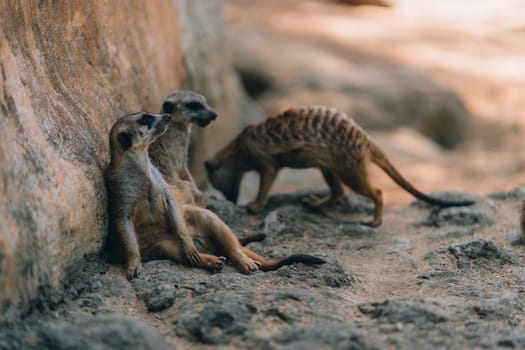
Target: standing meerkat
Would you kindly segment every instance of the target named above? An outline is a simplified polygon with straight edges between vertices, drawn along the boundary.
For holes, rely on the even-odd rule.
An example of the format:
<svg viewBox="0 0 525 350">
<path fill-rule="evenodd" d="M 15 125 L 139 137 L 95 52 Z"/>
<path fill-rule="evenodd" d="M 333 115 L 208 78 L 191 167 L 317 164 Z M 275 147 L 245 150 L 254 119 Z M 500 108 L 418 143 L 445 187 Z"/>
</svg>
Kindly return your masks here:
<svg viewBox="0 0 525 350">
<path fill-rule="evenodd" d="M 149 155 L 152 163 L 161 173 L 170 186 L 174 186 L 176 191 L 182 191 L 185 195 L 185 202 L 189 204 L 198 204 L 204 206 L 206 203 L 206 197 L 197 187 L 187 166 L 188 160 L 188 149 L 192 124 L 203 127 L 208 125 L 217 118 L 217 114 L 207 103 L 205 98 L 201 95 L 192 91 L 174 91 L 165 98 L 162 107 L 162 113 L 167 113 L 171 115 L 171 120 L 168 131 L 154 141 L 149 148 Z"/>
<path fill-rule="evenodd" d="M 182 199 L 172 195 L 172 190 L 157 169 L 152 164 L 148 155 L 148 146 L 167 129 L 170 118 L 169 114 L 157 115 L 140 112 L 122 117 L 113 125 L 110 134 L 111 161 L 105 175 L 109 198 L 110 231 L 108 243 L 109 249 L 118 254 L 123 252 L 127 261 L 127 278 L 131 279 L 139 275 L 142 268 L 141 261 L 157 258 L 167 258 L 193 266 L 198 266 L 217 273 L 222 270 L 227 258 L 244 273 L 250 273 L 258 270 L 269 271 L 291 263 L 322 264 L 324 260 L 308 255 L 298 254 L 289 256 L 276 262 L 272 262 L 241 246 L 237 238 L 227 225 L 211 211 L 192 205 L 184 205 Z M 193 238 L 198 235 L 202 236 L 201 244 L 198 251 L 193 242 Z M 225 255 L 219 257 L 215 253 Z"/>
<path fill-rule="evenodd" d="M 345 114 L 335 109 L 323 106 L 305 106 L 300 108 L 292 108 L 259 124 L 246 127 L 238 136 L 212 158 L 205 162 L 208 176 L 213 186 L 222 192 L 228 200 L 236 202 L 238 197 L 240 183 L 245 172 L 255 169 L 260 175 L 259 191 L 255 200 L 248 204 L 248 212 L 259 213 L 266 203 L 270 189 L 280 169 L 284 167 L 299 168 L 319 168 L 330 189 L 331 194 L 323 198 L 316 198 L 306 203 L 312 207 L 322 209 L 332 205 L 345 195 L 342 183 L 357 193 L 371 199 L 375 205 L 373 220 L 367 224 L 378 227 L 382 221 L 383 204 L 381 191 L 370 184 L 367 165 L 371 161 L 377 164 L 399 185 L 417 198 L 431 204 L 443 207 L 471 205 L 471 201 L 450 202 L 431 197 L 422 193 L 401 176 L 382 151 L 370 138 L 364 130 Z"/>
</svg>

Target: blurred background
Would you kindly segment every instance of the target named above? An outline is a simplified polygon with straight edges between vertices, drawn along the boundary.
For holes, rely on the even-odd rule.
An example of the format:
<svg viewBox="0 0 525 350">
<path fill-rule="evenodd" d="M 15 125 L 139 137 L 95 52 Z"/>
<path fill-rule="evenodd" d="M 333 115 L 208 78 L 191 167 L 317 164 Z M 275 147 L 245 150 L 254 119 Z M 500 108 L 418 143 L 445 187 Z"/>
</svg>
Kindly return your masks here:
<svg viewBox="0 0 525 350">
<path fill-rule="evenodd" d="M 378 1 L 380 6 L 352 6 L 353 1 L 319 0 L 270 0 L 260 1 L 226 0 L 223 11 L 234 65 L 248 94 L 261 109 L 243 116 L 242 123 L 254 122 L 292 106 L 306 104 L 320 104 L 334 106 L 347 113 L 367 129 L 402 173 L 422 191 L 459 190 L 483 194 L 525 185 L 525 115 L 525 88 L 525 1 L 516 0 L 456 1 L 450 0 L 434 1 L 398 0 L 390 2 Z M 295 171 L 281 172 L 273 193 L 324 184 L 317 170 Z M 376 167 L 372 166 L 373 183 L 383 190 L 387 205 L 405 203 L 411 198 Z M 248 175 L 244 182 L 241 201 L 245 202 L 256 194 L 256 175 Z M 355 1 L 373 3 L 377 1 Z"/>
</svg>

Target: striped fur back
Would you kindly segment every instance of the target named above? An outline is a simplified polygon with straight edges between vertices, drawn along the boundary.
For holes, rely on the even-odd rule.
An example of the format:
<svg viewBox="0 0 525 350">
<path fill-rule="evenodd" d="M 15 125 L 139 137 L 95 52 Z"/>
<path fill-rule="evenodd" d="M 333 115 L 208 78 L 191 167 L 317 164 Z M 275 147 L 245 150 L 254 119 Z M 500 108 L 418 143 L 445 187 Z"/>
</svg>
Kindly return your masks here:
<svg viewBox="0 0 525 350">
<path fill-rule="evenodd" d="M 354 150 L 360 150 L 368 144 L 368 137 L 364 130 L 356 124 L 354 120 L 349 117 L 344 113 L 332 108 L 324 106 L 305 106 L 298 108 L 292 108 L 278 115 L 271 117 L 259 124 L 248 128 L 246 136 L 264 146 L 274 146 L 279 148 L 307 146 L 325 148 L 332 151 L 339 150 L 343 151 Z"/>
</svg>

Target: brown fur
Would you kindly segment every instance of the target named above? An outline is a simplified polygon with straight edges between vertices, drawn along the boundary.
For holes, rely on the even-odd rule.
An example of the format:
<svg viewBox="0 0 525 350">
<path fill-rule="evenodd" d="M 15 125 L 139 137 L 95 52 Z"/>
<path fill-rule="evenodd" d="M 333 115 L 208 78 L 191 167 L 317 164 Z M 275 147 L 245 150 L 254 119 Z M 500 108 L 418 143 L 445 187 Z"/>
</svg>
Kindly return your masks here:
<svg viewBox="0 0 525 350">
<path fill-rule="evenodd" d="M 182 197 L 185 204 L 197 204 L 202 207 L 206 206 L 207 196 L 198 189 L 188 168 L 188 149 L 192 125 L 194 124 L 200 127 L 205 127 L 218 117 L 212 108 L 208 105 L 204 96 L 192 91 L 179 90 L 170 93 L 165 99 L 162 106 L 162 113 L 169 113 L 171 117 L 168 130 L 157 138 L 149 147 L 148 152 L 151 162 L 161 173 L 163 177 L 172 188 L 172 194 L 176 197 Z M 239 242 L 244 246 L 252 242 L 264 240 L 266 236 L 262 233 L 240 238 Z"/>
<path fill-rule="evenodd" d="M 377 226 L 381 225 L 383 204 L 381 191 L 370 184 L 367 165 L 371 161 L 381 167 L 396 183 L 419 199 L 438 206 L 448 206 L 469 205 L 473 202 L 448 202 L 430 197 L 420 192 L 401 176 L 377 145 L 373 142 L 364 130 L 345 114 L 334 109 L 322 106 L 307 106 L 290 109 L 259 124 L 246 127 L 235 139 L 206 163 L 209 178 L 214 187 L 223 192 L 228 199 L 235 202 L 238 196 L 239 186 L 245 171 L 256 170 L 260 176 L 259 192 L 256 199 L 248 205 L 248 211 L 257 213 L 261 211 L 266 203 L 270 189 L 280 169 L 284 167 L 299 168 L 315 167 L 320 169 L 331 191 L 329 196 L 312 200 L 307 203 L 316 209 L 323 209 L 333 204 L 345 195 L 342 183 L 358 193 L 369 198 L 375 203 L 374 218 L 370 225 Z"/>
<path fill-rule="evenodd" d="M 184 202 L 188 204 L 197 204 L 204 207 L 208 199 L 197 187 L 187 166 L 188 152 L 188 147 L 192 123 L 204 127 L 216 119 L 217 115 L 207 103 L 205 98 L 201 95 L 192 91 L 174 91 L 163 100 L 162 113 L 169 113 L 171 116 L 171 121 L 167 132 L 162 135 L 153 142 L 149 149 L 149 154 L 152 164 L 157 167 L 170 186 L 173 186 L 174 190 L 184 195 Z"/>
<path fill-rule="evenodd" d="M 114 125 L 110 133 L 111 161 L 105 175 L 109 195 L 110 233 L 108 245 L 113 252 L 123 251 L 128 264 L 127 271 L 128 280 L 138 276 L 142 270 L 141 261 L 156 258 L 167 258 L 193 266 L 198 266 L 214 272 L 221 271 L 227 258 L 244 273 L 256 272 L 260 265 L 263 270 L 273 269 L 292 262 L 321 263 L 325 261 L 312 257 L 305 259 L 301 256 L 275 263 L 268 261 L 246 248 L 242 247 L 230 228 L 211 211 L 192 205 L 183 205 L 184 199 L 172 194 L 172 189 L 166 182 L 159 171 L 152 165 L 148 155 L 148 146 L 160 135 L 165 132 L 170 116 L 139 113 L 121 117 Z M 203 245 L 198 252 L 193 240 L 198 234 L 202 236 Z M 143 125 L 145 118 L 154 119 L 149 125 Z M 217 256 L 215 253 L 226 256 Z"/>
<path fill-rule="evenodd" d="M 166 183 L 156 168 L 152 166 L 147 153 L 148 146 L 155 138 L 166 131 L 170 116 L 147 114 L 142 112 L 121 117 L 113 126 L 110 133 L 111 162 L 105 174 L 109 198 L 110 232 L 109 247 L 117 251 L 117 245 L 122 246 L 128 264 L 126 276 L 130 279 L 140 274 L 142 268 L 141 261 L 149 258 L 166 254 L 166 245 L 171 244 L 178 253 L 179 259 L 196 266 L 201 260 L 186 227 L 182 214 L 178 209 Z"/>
</svg>

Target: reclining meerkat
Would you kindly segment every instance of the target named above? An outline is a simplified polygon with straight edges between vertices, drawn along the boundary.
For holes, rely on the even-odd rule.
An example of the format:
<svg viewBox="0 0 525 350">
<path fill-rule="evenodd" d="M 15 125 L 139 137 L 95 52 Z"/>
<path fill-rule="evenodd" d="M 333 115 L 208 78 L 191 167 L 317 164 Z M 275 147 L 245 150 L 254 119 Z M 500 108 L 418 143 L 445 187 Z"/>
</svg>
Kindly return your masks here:
<svg viewBox="0 0 525 350">
<path fill-rule="evenodd" d="M 217 114 L 208 104 L 204 96 L 193 91 L 179 90 L 170 93 L 165 99 L 162 106 L 162 113 L 167 113 L 171 115 L 171 120 L 167 131 L 158 137 L 150 146 L 148 152 L 152 164 L 159 170 L 166 181 L 173 189 L 172 194 L 183 198 L 184 204 L 194 204 L 205 207 L 208 197 L 198 189 L 188 168 L 188 149 L 192 125 L 194 124 L 202 128 L 207 126 L 217 118 Z M 256 234 L 238 239 L 242 246 L 252 242 L 265 240 L 266 234 Z"/>
<path fill-rule="evenodd" d="M 217 118 L 215 111 L 208 105 L 204 96 L 192 91 L 174 91 L 165 98 L 162 107 L 162 113 L 167 113 L 171 115 L 171 120 L 168 130 L 154 141 L 149 148 L 149 155 L 152 163 L 161 173 L 170 186 L 174 186 L 176 191 L 182 191 L 185 196 L 185 203 L 190 204 L 198 204 L 202 206 L 206 204 L 207 198 L 197 187 L 187 166 L 188 160 L 188 149 L 192 124 L 194 124 L 200 127 L 205 127 Z"/>
<path fill-rule="evenodd" d="M 110 230 L 108 240 L 108 248 L 118 255 L 124 254 L 127 261 L 127 274 L 128 280 L 138 276 L 142 269 L 141 261 L 158 258 L 167 258 L 192 266 L 198 266 L 214 272 L 222 271 L 227 257 L 242 273 L 250 273 L 258 270 L 269 271 L 291 263 L 322 264 L 324 260 L 311 256 L 300 254 L 290 256 L 275 262 L 267 260 L 247 248 L 241 246 L 237 238 L 225 223 L 210 211 L 193 205 L 184 205 L 181 198 L 172 195 L 172 191 L 158 170 L 152 164 L 148 155 L 148 146 L 166 130 L 171 117 L 169 114 L 149 114 L 142 112 L 120 117 L 113 126 L 110 133 L 111 162 L 105 174 L 106 185 L 108 189 Z M 193 239 L 197 234 L 202 235 L 202 246 L 198 251 L 194 244 Z M 219 256 L 210 253 L 224 254 Z"/>
<path fill-rule="evenodd" d="M 209 179 L 213 186 L 219 190 L 231 201 L 236 202 L 238 197 L 240 183 L 245 172 L 255 169 L 260 175 L 259 191 L 255 200 L 248 204 L 248 212 L 259 213 L 266 203 L 270 189 L 280 169 L 284 167 L 297 168 L 319 167 L 331 191 L 330 195 L 307 202 L 312 207 L 322 209 L 332 205 L 345 195 L 342 183 L 357 193 L 371 199 L 375 205 L 373 221 L 366 224 L 378 227 L 382 221 L 383 204 L 381 191 L 370 184 L 366 165 L 371 161 L 377 164 L 399 185 L 417 198 L 431 204 L 443 207 L 471 205 L 471 201 L 450 202 L 431 197 L 422 193 L 401 176 L 382 151 L 353 119 L 335 109 L 323 106 L 304 106 L 300 108 L 293 108 L 256 125 L 249 125 L 231 142 L 205 163 Z"/>
</svg>

